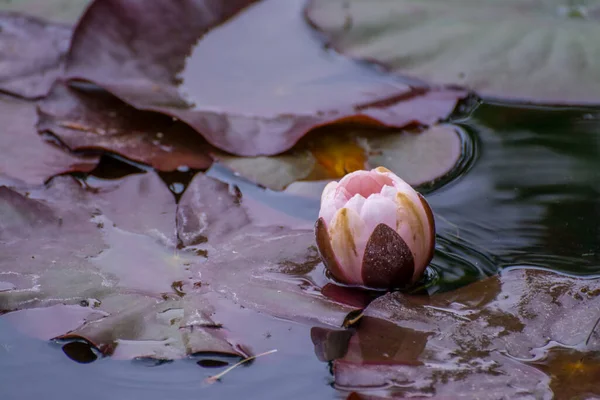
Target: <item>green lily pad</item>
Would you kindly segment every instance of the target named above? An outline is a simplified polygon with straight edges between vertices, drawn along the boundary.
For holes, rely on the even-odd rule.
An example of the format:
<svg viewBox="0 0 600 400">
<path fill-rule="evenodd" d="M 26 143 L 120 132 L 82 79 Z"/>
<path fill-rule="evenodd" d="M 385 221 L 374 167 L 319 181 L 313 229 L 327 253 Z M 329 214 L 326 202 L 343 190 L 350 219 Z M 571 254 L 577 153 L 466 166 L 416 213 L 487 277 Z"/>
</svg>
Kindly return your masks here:
<svg viewBox="0 0 600 400">
<path fill-rule="evenodd" d="M 83 12 L 91 0 L 0 0 L 0 10 L 19 12 L 32 16 L 55 22 L 68 23 L 74 23 Z"/>
<path fill-rule="evenodd" d="M 600 1 L 545 0 L 525 2 L 521 0 L 492 0 L 486 1 L 456 0 L 312 0 L 305 12 L 310 23 L 322 31 L 336 49 L 350 56 L 380 62 L 392 71 L 408 76 L 443 85 L 456 84 L 469 87 L 483 96 L 498 97 L 545 103 L 576 104 L 600 103 Z"/>
</svg>

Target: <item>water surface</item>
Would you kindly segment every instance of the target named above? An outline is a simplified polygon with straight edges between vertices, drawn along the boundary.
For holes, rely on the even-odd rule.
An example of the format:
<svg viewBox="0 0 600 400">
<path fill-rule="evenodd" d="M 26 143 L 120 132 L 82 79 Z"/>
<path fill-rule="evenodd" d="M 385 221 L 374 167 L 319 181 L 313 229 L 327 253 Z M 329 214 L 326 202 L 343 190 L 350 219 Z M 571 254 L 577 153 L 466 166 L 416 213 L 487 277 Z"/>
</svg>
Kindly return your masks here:
<svg viewBox="0 0 600 400">
<path fill-rule="evenodd" d="M 451 119 L 468 133 L 473 143 L 471 157 L 458 177 L 426 194 L 434 210 L 438 227 L 437 251 L 424 283 L 430 293 L 450 290 L 494 274 L 504 267 L 525 266 L 554 270 L 581 276 L 600 276 L 600 230 L 597 225 L 600 214 L 600 115 L 597 110 L 580 109 L 517 107 L 513 105 L 483 103 L 468 115 L 457 114 Z M 11 399 L 64 398 L 104 399 L 109 398 L 145 399 L 186 398 L 221 399 L 247 397 L 265 399 L 344 398 L 344 394 L 332 388 L 332 378 L 328 364 L 318 360 L 310 337 L 310 326 L 266 318 L 248 330 L 269 336 L 278 352 L 258 359 L 250 366 L 236 369 L 219 382 L 207 386 L 205 378 L 224 369 L 200 367 L 198 358 L 161 363 L 150 361 L 121 361 L 97 357 L 85 346 L 66 348 L 72 357 L 66 356 L 61 343 L 49 343 L 26 337 L 0 319 L 0 399 Z M 212 170 L 213 176 L 234 182 L 252 197 L 309 222 L 317 213 L 318 202 L 310 198 L 266 191 L 219 168 Z"/>
</svg>

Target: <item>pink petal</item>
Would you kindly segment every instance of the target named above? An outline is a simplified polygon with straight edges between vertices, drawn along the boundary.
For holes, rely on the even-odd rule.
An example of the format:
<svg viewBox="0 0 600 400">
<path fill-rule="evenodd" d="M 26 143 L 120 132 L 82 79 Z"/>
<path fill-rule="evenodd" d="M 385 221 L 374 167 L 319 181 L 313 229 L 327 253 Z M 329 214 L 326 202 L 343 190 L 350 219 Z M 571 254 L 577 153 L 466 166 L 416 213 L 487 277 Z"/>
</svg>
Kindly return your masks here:
<svg viewBox="0 0 600 400">
<path fill-rule="evenodd" d="M 356 213 L 360 215 L 364 204 L 366 200 L 364 197 L 359 194 L 355 194 L 346 204 L 345 207 L 354 210 Z"/>
<path fill-rule="evenodd" d="M 359 194 L 365 198 L 374 193 L 379 193 L 381 189 L 386 182 L 387 178 L 380 174 L 374 173 L 370 171 L 357 171 L 347 175 L 339 181 L 340 186 L 345 188 L 351 195 Z"/>
<path fill-rule="evenodd" d="M 360 285 L 363 284 L 361 271 L 363 254 L 369 234 L 365 231 L 364 224 L 358 213 L 351 209 L 343 208 L 337 212 L 328 228 L 329 236 L 330 234 L 332 248 L 344 274 L 344 277 L 339 277 L 347 283 Z M 360 249 L 358 245 L 364 243 Z"/>
<path fill-rule="evenodd" d="M 323 218 L 325 223 L 329 224 L 338 209 L 335 204 L 335 194 L 339 183 L 334 181 L 327 184 L 323 191 L 321 198 L 321 206 L 319 214 L 319 218 Z"/>
<path fill-rule="evenodd" d="M 419 277 L 428 264 L 430 251 L 433 244 L 431 241 L 431 233 L 429 217 L 425 209 L 417 192 L 408 185 L 403 182 L 399 185 L 404 190 L 398 190 L 397 187 L 391 187 L 387 186 L 382 189 L 382 196 L 388 199 L 392 199 L 396 205 L 398 220 L 396 230 L 412 251 L 415 262 L 415 278 Z"/>
<path fill-rule="evenodd" d="M 362 208 L 360 216 L 365 225 L 365 229 L 369 232 L 369 234 L 364 243 L 361 243 L 363 249 L 365 248 L 370 235 L 378 224 L 383 223 L 396 231 L 397 215 L 396 211 L 397 207 L 395 202 L 379 194 L 373 194 L 367 198 Z"/>
<path fill-rule="evenodd" d="M 379 167 L 371 171 L 381 177 L 381 179 L 386 179 L 387 181 L 386 185 L 394 187 L 401 191 L 409 190 L 414 192 L 414 189 L 407 183 L 397 175 L 391 171 L 383 167 Z"/>
</svg>

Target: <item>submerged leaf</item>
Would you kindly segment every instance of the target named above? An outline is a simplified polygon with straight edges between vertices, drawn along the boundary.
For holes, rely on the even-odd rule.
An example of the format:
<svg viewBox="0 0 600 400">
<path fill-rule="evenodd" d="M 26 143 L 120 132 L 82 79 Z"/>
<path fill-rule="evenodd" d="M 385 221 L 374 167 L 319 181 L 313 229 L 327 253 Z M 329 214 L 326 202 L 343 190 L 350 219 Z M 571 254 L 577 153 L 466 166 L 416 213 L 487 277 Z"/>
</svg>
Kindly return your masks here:
<svg viewBox="0 0 600 400">
<path fill-rule="evenodd" d="M 51 176 L 68 172 L 82 171 L 87 172 L 94 169 L 98 161 L 97 157 L 81 157 L 70 154 L 47 142 L 37 134 L 35 126 L 37 120 L 35 103 L 6 96 L 0 95 L 0 116 L 2 123 L 0 130 L 0 146 L 2 153 L 0 160 L 0 174 L 22 181 L 28 184 L 41 184 Z"/>
<path fill-rule="evenodd" d="M 222 2 L 207 0 L 186 0 L 181 3 L 101 0 L 93 2 L 76 29 L 67 62 L 67 74 L 71 79 L 91 81 L 139 109 L 158 111 L 174 116 L 188 123 L 216 147 L 235 154 L 249 156 L 277 154 L 289 149 L 312 128 L 330 123 L 347 120 L 400 127 L 412 124 L 431 124 L 448 115 L 465 92 L 411 87 L 401 80 L 362 65 L 324 53 L 313 40 L 301 17 L 302 0 L 283 2 L 268 0 L 250 8 L 230 21 L 224 22 L 253 1 L 249 0 Z M 225 23 L 204 36 L 210 29 L 221 23 Z M 115 7 L 123 11 L 117 15 L 112 11 Z M 240 52 L 239 40 L 245 44 Z"/>
<path fill-rule="evenodd" d="M 458 127 L 450 125 L 436 125 L 422 131 L 394 131 L 354 126 L 334 125 L 314 130 L 291 150 L 279 155 L 268 157 L 239 157 L 216 154 L 217 159 L 240 175 L 252 181 L 274 190 L 281 190 L 298 181 L 318 181 L 305 186 L 315 186 L 314 194 L 311 190 L 300 189 L 299 193 L 319 197 L 324 182 L 341 178 L 348 173 L 358 170 L 384 166 L 400 176 L 412 186 L 430 185 L 448 174 L 459 166 L 464 150 L 469 144 L 469 138 Z"/>
<path fill-rule="evenodd" d="M 475 2 L 468 0 L 312 0 L 305 10 L 309 21 L 320 30 L 337 50 L 357 58 L 378 61 L 394 72 L 439 84 L 455 84 L 467 86 L 484 96 L 499 97 L 546 103 L 579 104 L 600 102 L 600 43 L 596 38 L 600 36 L 600 1 L 573 2 L 558 0 L 545 0 L 525 2 L 518 0 Z"/>
</svg>

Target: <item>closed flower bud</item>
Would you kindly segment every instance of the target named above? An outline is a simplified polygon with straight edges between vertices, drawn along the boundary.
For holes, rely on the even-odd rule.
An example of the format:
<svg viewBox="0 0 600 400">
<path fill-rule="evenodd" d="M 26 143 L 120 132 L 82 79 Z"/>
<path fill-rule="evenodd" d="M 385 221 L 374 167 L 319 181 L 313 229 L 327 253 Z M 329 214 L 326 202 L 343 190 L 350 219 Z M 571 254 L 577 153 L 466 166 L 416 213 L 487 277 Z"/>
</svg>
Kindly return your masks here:
<svg viewBox="0 0 600 400">
<path fill-rule="evenodd" d="M 358 171 L 348 174 L 338 182 L 331 182 L 325 188 L 322 194 L 319 218 L 315 226 L 316 240 L 323 262 L 335 279 L 342 283 L 383 289 L 403 287 L 418 280 L 433 257 L 435 237 L 435 230 L 433 214 L 425 199 L 408 184 L 386 168 L 379 167 L 370 171 Z"/>
</svg>

